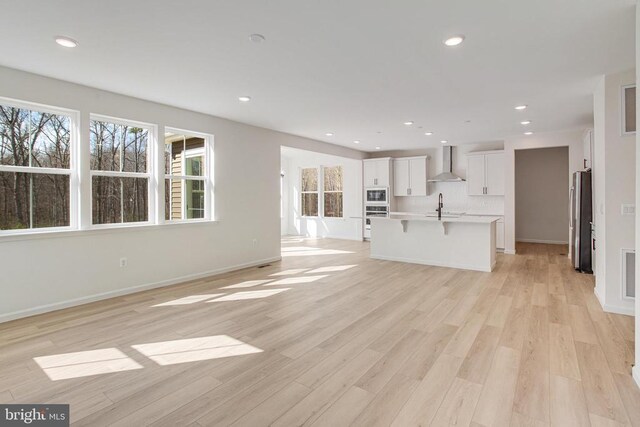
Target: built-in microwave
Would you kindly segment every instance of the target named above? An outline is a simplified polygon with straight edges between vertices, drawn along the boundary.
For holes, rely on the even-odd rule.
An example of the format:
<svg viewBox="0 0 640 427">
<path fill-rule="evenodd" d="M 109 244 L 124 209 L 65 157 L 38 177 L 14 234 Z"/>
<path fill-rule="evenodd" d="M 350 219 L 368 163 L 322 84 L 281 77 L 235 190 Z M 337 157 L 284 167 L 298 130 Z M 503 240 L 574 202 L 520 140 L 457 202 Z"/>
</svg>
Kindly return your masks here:
<svg viewBox="0 0 640 427">
<path fill-rule="evenodd" d="M 388 204 L 389 202 L 389 189 L 386 187 L 371 187 L 365 189 L 365 202 L 371 204 L 371 203 Z"/>
</svg>

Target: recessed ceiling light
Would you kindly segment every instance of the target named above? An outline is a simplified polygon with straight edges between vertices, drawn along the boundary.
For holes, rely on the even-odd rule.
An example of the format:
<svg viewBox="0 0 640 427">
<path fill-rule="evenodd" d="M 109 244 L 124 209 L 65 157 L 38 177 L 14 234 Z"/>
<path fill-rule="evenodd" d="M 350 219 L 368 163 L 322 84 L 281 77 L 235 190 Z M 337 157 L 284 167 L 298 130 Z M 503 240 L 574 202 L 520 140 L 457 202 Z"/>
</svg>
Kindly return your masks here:
<svg viewBox="0 0 640 427">
<path fill-rule="evenodd" d="M 524 135 L 527 135 L 528 136 L 533 134 L 533 132 L 529 131 L 525 132 L 524 131 Z"/>
<path fill-rule="evenodd" d="M 329 132 L 325 134 L 327 137 L 330 137 L 334 135 L 333 133 Z"/>
<path fill-rule="evenodd" d="M 249 40 L 254 43 L 263 43 L 261 42 L 265 41 L 265 37 L 263 35 L 255 33 L 256 34 L 252 34 L 249 36 Z"/>
<path fill-rule="evenodd" d="M 527 105 L 519 105 L 514 108 L 517 110 L 525 110 L 527 107 Z"/>
<path fill-rule="evenodd" d="M 443 144 L 445 144 L 449 141 L 445 140 L 442 140 L 440 142 Z"/>
<path fill-rule="evenodd" d="M 445 45 L 451 47 L 459 45 L 464 41 L 465 37 L 464 35 L 459 35 L 448 38 L 444 42 Z"/>
<path fill-rule="evenodd" d="M 354 140 L 353 142 L 354 144 L 358 144 L 361 142 L 358 140 Z"/>
<path fill-rule="evenodd" d="M 247 96 L 241 96 L 237 99 L 241 102 L 249 102 L 251 99 L 251 97 Z"/>
<path fill-rule="evenodd" d="M 526 121 L 521 121 L 520 124 L 523 125 L 527 125 L 531 124 L 531 121 L 529 120 L 524 120 Z"/>
<path fill-rule="evenodd" d="M 425 135 L 428 136 L 429 136 L 433 135 L 433 132 L 425 132 Z"/>
<path fill-rule="evenodd" d="M 382 148 L 378 146 L 374 148 L 377 150 L 380 150 Z"/>
<path fill-rule="evenodd" d="M 77 41 L 71 38 L 64 36 L 56 36 L 55 39 L 56 43 L 61 46 L 68 48 L 74 48 L 78 45 Z"/>
<path fill-rule="evenodd" d="M 412 121 L 407 121 L 403 123 L 405 124 L 404 125 L 410 126 L 414 124 L 414 122 Z"/>
</svg>

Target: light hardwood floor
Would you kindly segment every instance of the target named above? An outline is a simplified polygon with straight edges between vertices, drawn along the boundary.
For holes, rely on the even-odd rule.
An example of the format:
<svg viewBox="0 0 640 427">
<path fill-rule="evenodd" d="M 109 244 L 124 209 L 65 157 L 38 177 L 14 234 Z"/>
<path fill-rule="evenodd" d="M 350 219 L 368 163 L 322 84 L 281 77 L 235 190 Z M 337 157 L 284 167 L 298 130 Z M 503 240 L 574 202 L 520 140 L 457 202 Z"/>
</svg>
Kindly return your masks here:
<svg viewBox="0 0 640 427">
<path fill-rule="evenodd" d="M 82 306 L 0 325 L 0 403 L 69 403 L 74 425 L 173 426 L 189 425 L 288 426 L 392 425 L 523 426 L 603 426 L 640 425 L 640 392 L 630 376 L 634 347 L 633 318 L 604 313 L 593 295 L 593 276 L 575 273 L 568 264 L 565 246 L 520 244 L 517 256 L 500 255 L 493 274 L 372 260 L 368 258 L 368 244 L 359 242 L 287 238 L 283 239 L 283 262 Z"/>
</svg>

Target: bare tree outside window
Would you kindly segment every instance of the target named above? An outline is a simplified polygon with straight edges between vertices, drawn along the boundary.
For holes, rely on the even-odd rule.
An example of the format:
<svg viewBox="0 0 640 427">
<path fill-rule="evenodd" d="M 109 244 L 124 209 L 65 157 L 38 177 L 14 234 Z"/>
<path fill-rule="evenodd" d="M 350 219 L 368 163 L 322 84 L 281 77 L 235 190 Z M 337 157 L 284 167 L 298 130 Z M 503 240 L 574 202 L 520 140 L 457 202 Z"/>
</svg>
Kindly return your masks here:
<svg viewBox="0 0 640 427">
<path fill-rule="evenodd" d="M 148 198 L 147 151 L 149 139 L 149 130 L 139 127 L 97 120 L 91 120 L 90 127 L 90 141 L 92 184 L 92 198 L 93 224 L 108 224 L 134 222 L 144 222 L 148 220 Z"/>
<path fill-rule="evenodd" d="M 324 182 L 323 193 L 324 206 L 323 217 L 343 217 L 343 171 L 341 166 L 337 166 L 335 167 L 324 167 L 323 171 Z"/>
<path fill-rule="evenodd" d="M 68 116 L 0 105 L 0 230 L 25 229 L 70 226 L 70 138 L 71 118 Z"/>
<path fill-rule="evenodd" d="M 301 210 L 302 216 L 318 216 L 319 203 L 318 202 L 318 168 L 305 168 L 301 170 Z"/>
</svg>

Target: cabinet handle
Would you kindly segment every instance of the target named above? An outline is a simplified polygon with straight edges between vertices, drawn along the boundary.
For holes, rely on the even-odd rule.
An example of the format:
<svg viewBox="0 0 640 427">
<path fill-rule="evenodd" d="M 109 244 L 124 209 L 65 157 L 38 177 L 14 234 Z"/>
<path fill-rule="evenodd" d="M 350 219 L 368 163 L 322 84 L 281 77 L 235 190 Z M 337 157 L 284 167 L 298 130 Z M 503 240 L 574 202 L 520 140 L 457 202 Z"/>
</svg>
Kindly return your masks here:
<svg viewBox="0 0 640 427">
<path fill-rule="evenodd" d="M 585 159 L 583 159 L 583 164 L 585 166 L 583 166 L 585 170 L 587 168 L 587 164 L 586 166 L 587 160 Z"/>
<path fill-rule="evenodd" d="M 374 185 L 377 185 L 378 184 L 378 180 L 376 177 L 374 180 Z"/>
<path fill-rule="evenodd" d="M 411 189 L 409 188 L 407 188 L 407 195 L 410 195 L 411 193 Z"/>
</svg>

